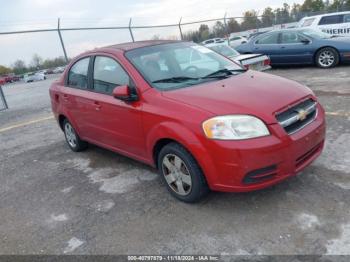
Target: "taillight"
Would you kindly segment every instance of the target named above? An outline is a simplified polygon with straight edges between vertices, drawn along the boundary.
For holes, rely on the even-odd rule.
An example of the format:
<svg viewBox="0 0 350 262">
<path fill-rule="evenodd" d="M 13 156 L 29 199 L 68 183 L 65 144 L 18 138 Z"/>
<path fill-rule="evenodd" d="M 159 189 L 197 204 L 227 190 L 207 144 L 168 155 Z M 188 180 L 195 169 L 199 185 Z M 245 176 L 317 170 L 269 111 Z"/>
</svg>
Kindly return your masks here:
<svg viewBox="0 0 350 262">
<path fill-rule="evenodd" d="M 264 59 L 264 66 L 268 66 L 271 65 L 271 60 L 270 59 L 266 59 L 265 61 Z"/>
</svg>

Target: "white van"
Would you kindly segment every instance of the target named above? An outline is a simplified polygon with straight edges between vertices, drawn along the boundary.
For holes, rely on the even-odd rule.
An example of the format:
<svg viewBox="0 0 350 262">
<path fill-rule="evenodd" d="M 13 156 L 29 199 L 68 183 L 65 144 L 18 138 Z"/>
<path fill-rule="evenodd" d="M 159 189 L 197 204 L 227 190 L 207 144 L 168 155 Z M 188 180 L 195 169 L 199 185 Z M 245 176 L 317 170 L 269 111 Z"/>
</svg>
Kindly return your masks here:
<svg viewBox="0 0 350 262">
<path fill-rule="evenodd" d="M 309 17 L 305 17 L 299 21 L 298 27 L 307 27 L 321 30 L 332 35 L 337 35 L 350 36 L 350 11 L 345 12 L 340 12 L 314 16 Z"/>
</svg>

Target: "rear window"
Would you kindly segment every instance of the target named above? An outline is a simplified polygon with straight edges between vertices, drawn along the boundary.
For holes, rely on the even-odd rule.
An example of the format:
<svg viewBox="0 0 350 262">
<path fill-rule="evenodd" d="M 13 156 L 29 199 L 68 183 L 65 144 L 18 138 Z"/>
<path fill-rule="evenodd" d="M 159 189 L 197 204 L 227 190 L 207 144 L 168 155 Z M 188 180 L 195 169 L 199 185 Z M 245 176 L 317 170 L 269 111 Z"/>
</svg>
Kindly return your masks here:
<svg viewBox="0 0 350 262">
<path fill-rule="evenodd" d="M 326 16 L 322 17 L 319 23 L 319 25 L 323 25 L 334 24 L 343 23 L 343 20 L 344 16 L 342 15 L 333 15 L 331 16 Z"/>
<path fill-rule="evenodd" d="M 312 24 L 315 20 L 315 18 L 308 18 L 310 19 L 305 19 L 301 26 L 302 27 L 307 27 L 312 25 Z"/>
</svg>

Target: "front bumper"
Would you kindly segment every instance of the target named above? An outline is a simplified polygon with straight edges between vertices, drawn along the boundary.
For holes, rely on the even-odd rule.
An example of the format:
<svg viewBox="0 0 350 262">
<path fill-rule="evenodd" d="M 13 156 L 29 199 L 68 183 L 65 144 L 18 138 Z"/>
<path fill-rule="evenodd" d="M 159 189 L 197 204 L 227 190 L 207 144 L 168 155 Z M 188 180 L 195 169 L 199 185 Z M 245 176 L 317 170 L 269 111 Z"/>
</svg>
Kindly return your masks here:
<svg viewBox="0 0 350 262">
<path fill-rule="evenodd" d="M 301 171 L 320 155 L 324 146 L 325 134 L 325 115 L 322 107 L 318 104 L 318 114 L 315 120 L 294 134 L 288 135 L 282 127 L 278 124 L 269 125 L 270 136 L 240 141 L 220 141 L 208 140 L 205 146 L 209 153 L 203 154 L 199 157 L 200 164 L 205 174 L 210 188 L 217 191 L 236 192 L 241 192 L 257 190 L 273 185 L 296 174 Z"/>
</svg>

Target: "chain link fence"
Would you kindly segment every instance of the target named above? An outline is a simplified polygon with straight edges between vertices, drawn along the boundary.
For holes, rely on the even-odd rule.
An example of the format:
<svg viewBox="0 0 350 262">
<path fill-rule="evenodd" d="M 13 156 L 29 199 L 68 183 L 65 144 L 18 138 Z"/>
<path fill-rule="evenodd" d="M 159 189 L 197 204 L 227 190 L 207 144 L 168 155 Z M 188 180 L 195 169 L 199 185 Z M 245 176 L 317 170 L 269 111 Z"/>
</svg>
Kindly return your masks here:
<svg viewBox="0 0 350 262">
<path fill-rule="evenodd" d="M 97 38 L 102 35 L 107 38 L 112 34 L 108 33 L 113 31 L 113 35 L 117 35 L 120 39 L 114 42 L 138 41 L 142 40 L 159 39 L 179 39 L 199 42 L 211 37 L 221 37 L 230 35 L 232 33 L 239 34 L 245 32 L 257 32 L 262 29 L 271 28 L 283 28 L 295 26 L 297 21 L 306 16 L 310 16 L 326 12 L 308 13 L 300 13 L 293 15 L 289 14 L 285 18 L 275 14 L 269 17 L 265 16 L 235 17 L 230 17 L 225 13 L 223 17 L 193 21 L 185 21 L 181 18 L 173 23 L 154 25 L 147 25 L 139 22 L 135 23 L 132 18 L 127 21 L 121 26 L 106 26 L 72 27 L 62 26 L 60 18 L 57 19 L 57 26 L 53 28 L 10 31 L 5 32 L 0 29 L 0 37 L 6 35 L 16 35 L 25 34 L 44 33 L 57 34 L 57 43 L 61 48 L 61 54 L 63 54 L 67 63 L 70 57 L 74 56 L 76 52 L 72 52 L 68 53 L 66 47 L 67 46 L 66 42 L 70 42 L 69 39 L 78 35 L 86 35 L 85 41 L 95 42 L 95 47 L 102 45 L 96 42 Z M 89 31 L 94 31 L 95 37 L 87 37 Z M 198 36 L 198 30 L 201 34 L 201 27 L 207 31 Z M 115 30 L 118 33 L 114 34 Z"/>
</svg>

